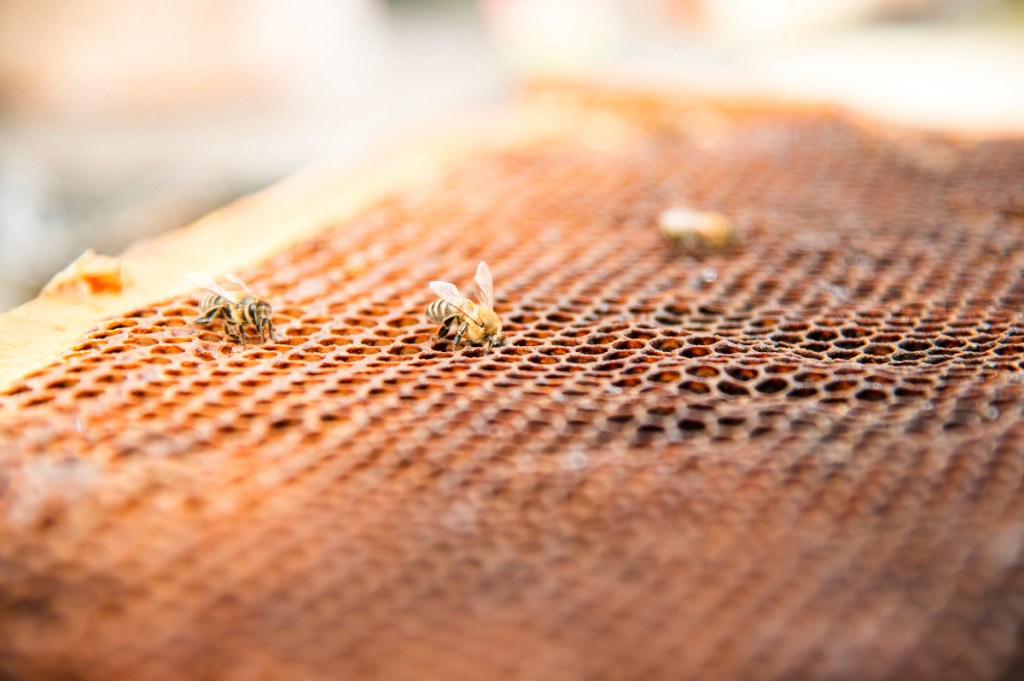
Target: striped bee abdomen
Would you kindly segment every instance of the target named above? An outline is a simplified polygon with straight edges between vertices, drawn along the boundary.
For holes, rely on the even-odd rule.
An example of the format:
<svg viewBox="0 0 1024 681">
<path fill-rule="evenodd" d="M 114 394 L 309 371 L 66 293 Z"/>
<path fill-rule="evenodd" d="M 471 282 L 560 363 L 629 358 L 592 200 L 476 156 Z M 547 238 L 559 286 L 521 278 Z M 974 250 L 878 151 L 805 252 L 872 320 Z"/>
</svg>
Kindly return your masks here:
<svg viewBox="0 0 1024 681">
<path fill-rule="evenodd" d="M 225 299 L 221 296 L 216 294 L 211 294 L 203 299 L 200 303 L 199 307 L 201 315 L 197 318 L 196 323 L 205 324 L 218 317 L 228 320 L 230 318 L 231 306 L 230 302 Z"/>
<path fill-rule="evenodd" d="M 203 316 L 205 316 L 212 310 L 223 307 L 227 301 L 217 294 L 211 294 L 203 299 L 200 303 L 199 308 Z"/>
<path fill-rule="evenodd" d="M 441 323 L 447 319 L 458 314 L 457 310 L 444 300 L 439 298 L 431 303 L 426 309 L 427 316 L 434 322 Z"/>
</svg>

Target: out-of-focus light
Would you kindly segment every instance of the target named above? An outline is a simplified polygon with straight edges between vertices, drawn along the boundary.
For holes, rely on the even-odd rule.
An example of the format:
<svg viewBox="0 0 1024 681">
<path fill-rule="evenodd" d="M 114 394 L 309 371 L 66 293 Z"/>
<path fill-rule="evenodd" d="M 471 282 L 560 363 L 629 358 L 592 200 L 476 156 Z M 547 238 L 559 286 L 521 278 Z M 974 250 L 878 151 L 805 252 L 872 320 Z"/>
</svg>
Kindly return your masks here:
<svg viewBox="0 0 1024 681">
<path fill-rule="evenodd" d="M 482 4 L 485 16 L 499 49 L 514 68 L 531 73 L 548 74 L 566 74 L 585 70 L 608 55 L 618 40 L 622 19 L 619 3 L 614 0 L 483 0 Z"/>
<path fill-rule="evenodd" d="M 715 33 L 728 38 L 742 40 L 760 40 L 780 37 L 842 24 L 869 14 L 873 3 L 865 0 L 788 0 L 782 3 L 775 0 L 715 0 L 703 4 L 708 26 Z"/>
<path fill-rule="evenodd" d="M 326 100 L 356 100 L 384 77 L 390 52 L 386 11 L 379 0 L 247 0 L 180 0 L 171 4 L 157 0 L 98 0 L 70 5 L 62 0 L 34 0 L 30 3 L 0 2 L 0 85 L 6 110 L 79 121 L 150 120 L 160 116 L 193 115 L 268 106 L 289 106 Z"/>
</svg>

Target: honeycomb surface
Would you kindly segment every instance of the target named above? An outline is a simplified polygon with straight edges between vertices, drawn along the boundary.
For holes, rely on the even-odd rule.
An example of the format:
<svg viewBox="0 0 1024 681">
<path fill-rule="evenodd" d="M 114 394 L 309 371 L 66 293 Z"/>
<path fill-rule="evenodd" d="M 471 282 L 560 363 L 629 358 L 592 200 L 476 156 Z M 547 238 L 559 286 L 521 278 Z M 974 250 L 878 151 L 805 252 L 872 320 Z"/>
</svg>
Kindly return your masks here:
<svg viewBox="0 0 1024 681">
<path fill-rule="evenodd" d="M 3 396 L 0 411 L 0 680 L 510 679 L 551 680 L 1020 679 L 1024 533 L 1024 140 L 961 141 L 866 127 L 836 115 L 664 105 L 652 114 L 610 104 L 582 116 L 575 135 L 472 157 L 425 186 L 413 187 L 240 275 L 274 305 L 279 342 L 240 348 L 215 327 L 194 326 L 200 292 L 108 320 L 53 366 L 27 377 Z M 427 281 L 447 279 L 467 291 L 478 260 L 489 262 L 509 344 L 491 351 L 432 341 Z M 724 212 L 742 231 L 736 250 L 697 257 L 669 250 L 656 227 L 660 211 L 680 205 Z"/>
</svg>

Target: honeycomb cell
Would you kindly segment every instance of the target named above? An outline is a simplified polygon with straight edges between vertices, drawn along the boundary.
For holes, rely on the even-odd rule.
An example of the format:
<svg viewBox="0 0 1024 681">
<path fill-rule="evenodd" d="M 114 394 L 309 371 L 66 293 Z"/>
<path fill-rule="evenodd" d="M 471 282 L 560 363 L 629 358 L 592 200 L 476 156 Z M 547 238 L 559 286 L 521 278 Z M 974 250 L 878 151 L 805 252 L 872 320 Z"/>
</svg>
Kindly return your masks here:
<svg viewBox="0 0 1024 681">
<path fill-rule="evenodd" d="M 745 396 L 750 394 L 750 389 L 741 384 L 726 380 L 722 380 L 716 384 L 716 388 L 725 395 L 736 396 Z"/>
<path fill-rule="evenodd" d="M 755 389 L 759 392 L 767 394 L 772 394 L 781 392 L 785 390 L 789 387 L 789 383 L 785 379 L 779 378 L 769 378 L 756 384 Z"/>
</svg>

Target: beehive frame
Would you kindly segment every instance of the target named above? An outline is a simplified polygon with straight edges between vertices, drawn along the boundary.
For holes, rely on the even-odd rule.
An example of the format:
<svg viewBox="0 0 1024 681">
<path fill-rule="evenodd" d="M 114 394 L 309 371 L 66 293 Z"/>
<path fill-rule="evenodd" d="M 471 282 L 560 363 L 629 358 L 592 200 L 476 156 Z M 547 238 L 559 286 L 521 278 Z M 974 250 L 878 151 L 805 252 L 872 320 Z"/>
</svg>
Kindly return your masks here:
<svg viewBox="0 0 1024 681">
<path fill-rule="evenodd" d="M 199 294 L 181 289 L 117 313 L 66 349 L 59 361 L 12 380 L 0 411 L 0 677 L 71 679 L 985 679 L 1014 678 L 1024 595 L 1021 591 L 1024 332 L 1024 140 L 969 140 L 890 129 L 821 109 L 576 92 L 554 93 L 561 123 L 498 149 L 458 155 L 333 217 L 292 204 L 275 215 L 309 226 L 293 246 L 275 245 L 239 274 L 274 305 L 280 342 L 241 349 L 218 330 L 193 326 Z M 478 260 L 490 262 L 509 345 L 453 351 L 423 314 L 432 278 L 468 287 Z M 696 258 L 670 251 L 655 227 L 660 210 L 683 204 L 724 212 L 742 229 L 735 251 Z M 167 267 L 197 270 L 194 249 L 181 250 Z M 324 180 L 319 197 L 345 189 Z"/>
</svg>

